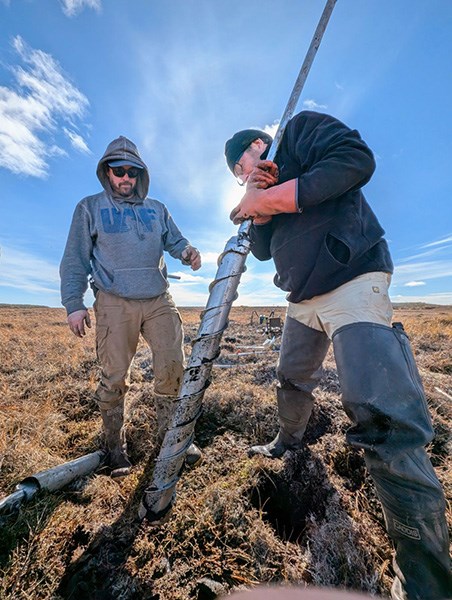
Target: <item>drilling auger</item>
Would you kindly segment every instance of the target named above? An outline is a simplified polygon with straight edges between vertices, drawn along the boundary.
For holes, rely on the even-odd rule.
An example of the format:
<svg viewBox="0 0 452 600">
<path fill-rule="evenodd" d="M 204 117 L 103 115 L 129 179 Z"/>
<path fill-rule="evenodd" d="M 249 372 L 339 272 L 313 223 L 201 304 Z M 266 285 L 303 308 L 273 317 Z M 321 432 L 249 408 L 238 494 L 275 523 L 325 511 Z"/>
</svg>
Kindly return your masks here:
<svg viewBox="0 0 452 600">
<path fill-rule="evenodd" d="M 175 500 L 176 486 L 182 472 L 186 452 L 194 438 L 194 427 L 200 414 L 203 395 L 210 382 L 210 375 L 213 362 L 219 354 L 221 337 L 226 327 L 232 303 L 237 298 L 237 290 L 251 244 L 249 233 L 252 222 L 248 220 L 240 225 L 237 235 L 229 240 L 219 258 L 217 274 L 209 290 L 209 297 L 206 307 L 201 316 L 201 321 L 184 376 L 172 421 L 166 433 L 156 462 L 152 481 L 143 494 L 138 513 L 140 520 L 145 518 L 152 524 L 158 524 L 164 521 L 169 514 Z M 274 159 L 287 124 L 293 114 L 309 71 L 335 4 L 337 0 L 328 0 L 317 27 L 267 157 L 268 161 Z"/>
</svg>

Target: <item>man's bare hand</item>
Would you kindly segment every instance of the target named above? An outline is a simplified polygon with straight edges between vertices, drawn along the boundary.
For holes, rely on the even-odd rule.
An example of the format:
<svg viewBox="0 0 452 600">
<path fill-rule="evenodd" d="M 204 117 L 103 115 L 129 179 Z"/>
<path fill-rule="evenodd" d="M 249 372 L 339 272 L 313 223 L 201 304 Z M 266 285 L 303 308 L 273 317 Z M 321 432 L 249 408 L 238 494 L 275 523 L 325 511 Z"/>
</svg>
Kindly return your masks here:
<svg viewBox="0 0 452 600">
<path fill-rule="evenodd" d="M 279 173 L 278 166 L 274 162 L 266 160 L 259 161 L 249 176 L 247 182 L 247 189 L 253 188 L 262 189 L 266 189 L 278 183 Z"/>
<path fill-rule="evenodd" d="M 86 335 L 85 327 L 85 323 L 88 328 L 91 328 L 91 321 L 88 310 L 84 309 L 83 310 L 79 310 L 72 313 L 67 317 L 67 322 L 71 331 L 78 337 L 82 337 Z"/>
<path fill-rule="evenodd" d="M 272 212 L 268 211 L 262 191 L 278 183 L 279 172 L 276 163 L 267 160 L 259 161 L 247 179 L 246 188 L 246 192 L 241 201 L 231 212 L 230 217 L 234 224 L 239 224 L 245 220 L 252 218 L 255 224 L 264 224 L 270 221 Z"/>
<path fill-rule="evenodd" d="M 242 202 L 231 211 L 230 216 L 230 220 L 236 225 L 237 225 L 251 218 L 252 218 L 254 224 L 258 225 L 262 225 L 267 223 L 272 220 L 272 216 L 266 215 L 265 216 L 261 215 L 249 215 L 247 213 L 243 213 L 243 209 Z M 248 215 L 245 217 L 244 214 Z"/>
<path fill-rule="evenodd" d="M 198 249 L 190 245 L 183 250 L 183 251 L 181 256 L 184 264 L 190 265 L 192 270 L 197 271 L 201 266 L 201 255 Z"/>
<path fill-rule="evenodd" d="M 297 179 L 292 179 L 280 184 L 273 186 L 267 189 L 261 189 L 253 185 L 247 186 L 245 194 L 238 205 L 231 211 L 230 218 L 236 225 L 248 219 L 253 219 L 256 224 L 263 224 L 269 222 L 269 217 L 284 213 L 298 213 L 303 211 L 299 209 L 297 198 Z"/>
<path fill-rule="evenodd" d="M 247 190 L 245 194 L 238 205 L 234 208 L 230 214 L 230 218 L 236 225 L 250 218 L 257 219 L 268 218 L 270 215 L 266 211 L 266 205 L 264 196 L 265 192 L 254 187 L 247 187 Z"/>
</svg>

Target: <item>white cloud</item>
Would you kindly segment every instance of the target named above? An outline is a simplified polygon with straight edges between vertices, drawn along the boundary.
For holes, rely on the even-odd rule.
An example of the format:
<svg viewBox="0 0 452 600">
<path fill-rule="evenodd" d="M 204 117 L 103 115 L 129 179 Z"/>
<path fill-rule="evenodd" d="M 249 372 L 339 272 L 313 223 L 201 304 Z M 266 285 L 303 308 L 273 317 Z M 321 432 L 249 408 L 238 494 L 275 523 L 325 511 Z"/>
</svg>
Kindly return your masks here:
<svg viewBox="0 0 452 600">
<path fill-rule="evenodd" d="M 60 0 L 61 2 L 63 11 L 66 16 L 71 17 L 75 16 L 81 12 L 85 7 L 93 9 L 100 13 L 101 7 L 101 0 Z"/>
<path fill-rule="evenodd" d="M 308 110 L 312 110 L 325 109 L 327 108 L 327 105 L 317 103 L 315 100 L 311 99 L 306 99 L 303 103 L 304 108 Z"/>
<path fill-rule="evenodd" d="M 154 181 L 166 182 L 173 198 L 178 202 L 189 202 L 196 209 L 208 205 L 213 213 L 224 208 L 219 190 L 229 182 L 238 187 L 227 167 L 223 153 L 224 143 L 234 132 L 230 130 L 218 104 L 217 97 L 227 98 L 232 91 L 226 77 L 235 52 L 218 55 L 218 37 L 209 20 L 202 44 L 198 44 L 200 23 L 189 21 L 185 35 L 176 42 L 170 39 L 163 52 L 149 36 L 141 38 L 134 33 L 133 59 L 142 92 L 135 101 L 134 112 L 142 137 L 138 144 L 144 155 L 150 155 L 151 168 L 156 174 Z M 180 57 L 189 55 L 189 64 Z M 167 26 L 174 25 L 171 16 Z M 178 143 L 169 143 L 170 139 L 176 139 Z"/>
<path fill-rule="evenodd" d="M 287 304 L 284 294 L 281 294 L 281 291 L 276 288 L 267 288 L 264 293 L 255 294 L 248 291 L 248 290 L 242 294 L 239 288 L 239 295 L 237 299 L 234 303 L 235 306 L 276 306 L 285 307 Z"/>
<path fill-rule="evenodd" d="M 66 128 L 62 128 L 64 132 L 69 139 L 73 147 L 83 153 L 91 154 L 91 151 L 87 145 L 84 139 L 77 133 Z"/>
<path fill-rule="evenodd" d="M 261 306 L 282 306 L 286 304 L 285 297 L 286 293 L 275 287 L 273 282 L 274 268 L 272 263 L 264 264 L 256 260 L 253 256 L 249 255 L 247 259 L 245 271 L 242 275 L 237 289 L 238 297 L 233 304 L 238 305 Z M 205 306 L 209 298 L 209 288 L 215 279 L 216 273 L 216 263 L 218 255 L 209 252 L 208 258 L 213 260 L 204 260 L 201 271 L 194 273 L 175 270 L 171 270 L 171 274 L 178 275 L 182 279 L 174 281 L 170 278 L 170 291 L 179 306 Z"/>
<path fill-rule="evenodd" d="M 237 306 L 286 306 L 285 293 L 274 286 L 270 278 L 265 278 L 270 280 L 265 282 L 260 278 L 255 279 L 255 285 L 250 285 L 252 281 L 246 281 L 243 274 L 241 282 L 238 287 L 238 296 L 232 305 Z M 201 289 L 195 289 L 191 286 L 186 286 L 180 285 L 170 282 L 170 292 L 178 306 L 194 306 L 205 307 L 209 298 L 209 292 L 208 287 Z"/>
<path fill-rule="evenodd" d="M 59 272 L 59 265 L 46 260 L 29 252 L 2 244 L 0 256 L 0 289 L 16 290 L 16 296 L 22 298 L 29 294 L 32 302 L 37 300 L 38 304 L 60 305 L 59 296 L 60 283 Z M 176 303 L 181 306 L 204 306 L 208 298 L 208 288 L 213 278 L 193 274 L 182 270 L 170 273 L 180 276 L 181 280 L 170 279 L 170 291 Z M 94 299 L 89 289 L 85 296 L 85 302 L 88 307 Z"/>
<path fill-rule="evenodd" d="M 208 293 L 200 291 L 195 291 L 182 287 L 176 287 L 171 283 L 170 290 L 171 295 L 177 306 L 186 306 L 205 307 L 208 297 Z"/>
<path fill-rule="evenodd" d="M 19 35 L 13 39 L 13 46 L 25 66 L 10 67 L 15 79 L 15 87 L 0 86 L 0 166 L 8 169 L 14 173 L 44 178 L 47 174 L 48 166 L 47 160 L 52 156 L 65 154 L 64 150 L 60 148 L 48 136 L 56 131 L 61 120 L 71 123 L 74 118 L 81 118 L 89 105 L 87 98 L 67 79 L 57 61 L 43 51 L 30 48 Z M 77 133 L 71 143 L 80 149 L 85 142 Z"/>
<path fill-rule="evenodd" d="M 448 247 L 452 242 L 452 236 L 448 236 L 442 239 L 420 246 L 422 248 L 427 248 L 437 246 L 447 245 Z"/>
<path fill-rule="evenodd" d="M 59 289 L 59 280 L 58 265 L 24 251 L 18 250 L 10 247 L 2 246 L 0 259 L 1 285 L 2 286 L 32 293 L 56 293 Z"/>
<path fill-rule="evenodd" d="M 265 125 L 263 129 L 263 131 L 264 131 L 274 138 L 275 136 L 280 123 L 280 121 L 279 120 L 275 120 L 272 125 Z"/>
<path fill-rule="evenodd" d="M 202 255 L 202 263 L 204 266 L 209 265 L 215 265 L 215 267 L 218 263 L 219 254 L 215 252 L 203 252 Z"/>
<path fill-rule="evenodd" d="M 408 263 L 412 261 L 417 261 L 422 258 L 423 259 L 437 255 L 445 248 L 443 247 L 434 247 L 429 250 L 412 255 L 408 256 L 409 257 L 399 259 L 400 264 L 401 263 Z"/>
<path fill-rule="evenodd" d="M 420 281 L 451 277 L 452 277 L 452 259 L 447 260 L 427 261 L 401 265 L 396 265 L 394 273 L 394 284 L 403 285 L 410 281 Z"/>
<path fill-rule="evenodd" d="M 286 293 L 275 286 L 273 282 L 274 272 L 274 267 L 272 262 L 265 266 L 261 263 L 252 257 L 248 257 L 247 262 L 247 269 L 243 274 L 238 289 L 238 298 L 234 303 L 235 305 L 254 306 L 284 306 L 287 304 L 285 299 Z M 263 271 L 262 269 L 269 269 Z"/>
<path fill-rule="evenodd" d="M 219 68 L 212 70 L 211 58 L 207 53 L 191 49 L 189 70 L 181 61 L 174 44 L 170 43 L 163 54 L 159 51 L 158 62 L 153 55 L 152 46 L 147 39 L 141 45 L 138 41 L 134 47 L 138 53 L 135 63 L 141 67 L 139 71 L 143 74 L 142 93 L 135 103 L 135 110 L 143 136 L 140 147 L 143 153 L 152 156 L 151 168 L 155 170 L 161 180 L 171 182 L 171 193 L 177 198 L 181 198 L 185 203 L 188 198 L 193 206 L 216 201 L 217 183 L 228 176 L 223 157 L 217 152 L 218 148 L 214 139 L 205 133 L 209 128 L 213 130 L 218 117 L 215 106 L 209 105 L 200 119 L 193 119 L 193 112 L 198 110 L 200 89 L 208 90 L 212 86 L 218 85 L 217 79 L 221 79 Z M 168 139 L 168 130 L 178 142 L 169 144 L 161 142 Z M 180 175 L 175 177 L 175 165 L 180 165 Z M 149 100 L 151 99 L 153 110 L 149 110 Z M 145 75 L 151 70 L 153 77 Z M 210 86 L 204 86 L 207 79 Z"/>
<path fill-rule="evenodd" d="M 452 292 L 433 292 L 423 295 L 409 296 L 394 293 L 394 290 L 402 288 L 412 288 L 426 286 L 431 282 L 437 280 L 441 280 L 441 287 L 452 286 L 452 259 L 444 259 L 446 260 L 415 262 L 411 264 L 396 265 L 390 291 L 391 299 L 395 302 L 423 302 L 435 304 L 452 304 Z"/>
<path fill-rule="evenodd" d="M 421 258 L 434 257 L 432 256 L 443 255 L 449 253 L 452 247 L 452 236 L 449 235 L 440 239 L 428 243 L 419 245 L 414 248 L 422 251 L 415 254 L 410 255 L 404 258 L 399 259 L 399 262 L 404 263 L 418 260 Z"/>
<path fill-rule="evenodd" d="M 209 285 L 211 280 L 205 276 L 192 274 L 191 270 L 188 272 L 182 271 L 171 271 L 170 274 L 179 278 L 171 285 L 177 286 L 186 285 L 201 284 L 205 286 Z"/>
</svg>

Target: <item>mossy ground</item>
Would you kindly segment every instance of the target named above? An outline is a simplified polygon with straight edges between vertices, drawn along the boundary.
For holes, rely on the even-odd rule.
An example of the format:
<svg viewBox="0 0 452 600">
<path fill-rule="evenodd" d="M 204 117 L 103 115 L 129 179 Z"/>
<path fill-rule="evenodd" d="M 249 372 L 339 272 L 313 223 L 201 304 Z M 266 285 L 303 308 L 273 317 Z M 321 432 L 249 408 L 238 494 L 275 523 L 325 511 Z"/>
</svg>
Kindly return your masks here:
<svg viewBox="0 0 452 600">
<path fill-rule="evenodd" d="M 279 461 L 247 457 L 246 448 L 253 443 L 267 441 L 276 433 L 275 372 L 277 351 L 267 344 L 264 350 L 243 347 L 260 346 L 268 339 L 256 314 L 284 316 L 284 309 L 234 307 L 222 343 L 222 353 L 212 371 L 213 381 L 204 396 L 203 413 L 197 424 L 197 440 L 204 452 L 204 462 L 193 471 L 184 472 L 177 486 L 177 500 L 169 520 L 157 529 L 135 519 L 142 492 L 151 479 L 153 460 L 156 456 L 152 361 L 149 350 L 142 343 L 133 364 L 128 399 L 127 437 L 134 470 L 130 477 L 116 481 L 99 472 L 53 494 L 42 494 L 23 506 L 19 514 L 2 518 L 0 538 L 0 598 L 21 599 L 61 598 L 175 600 L 214 598 L 216 590 L 223 593 L 264 582 L 309 583 L 367 591 L 379 596 L 388 593 L 392 573 L 390 544 L 385 532 L 382 513 L 360 453 L 347 446 L 344 435 L 349 423 L 343 411 L 333 357 L 330 351 L 303 448 Z M 82 341 L 69 334 L 62 309 L 4 306 L 0 308 L 0 403 L 4 417 L 0 426 L 0 496 L 11 494 L 16 483 L 26 476 L 98 449 L 102 443 L 100 418 L 93 396 L 99 373 L 92 329 Z M 437 434 L 428 450 L 449 501 L 452 496 L 450 476 L 450 439 L 452 380 L 452 309 L 448 307 L 397 307 L 394 320 L 402 320 L 411 338 Z M 187 354 L 198 327 L 201 309 L 181 309 L 185 329 Z"/>
</svg>

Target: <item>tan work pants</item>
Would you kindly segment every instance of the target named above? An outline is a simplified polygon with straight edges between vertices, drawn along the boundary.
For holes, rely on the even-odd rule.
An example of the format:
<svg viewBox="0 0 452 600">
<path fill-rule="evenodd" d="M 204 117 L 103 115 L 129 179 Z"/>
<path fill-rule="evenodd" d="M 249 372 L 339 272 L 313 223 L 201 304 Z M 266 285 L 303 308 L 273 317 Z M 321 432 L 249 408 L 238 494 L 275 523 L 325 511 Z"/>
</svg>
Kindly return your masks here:
<svg viewBox="0 0 452 600">
<path fill-rule="evenodd" d="M 325 332 L 330 340 L 335 330 L 345 325 L 360 322 L 371 322 L 391 326 L 393 311 L 388 292 L 391 279 L 391 275 L 384 272 L 370 272 L 355 278 L 332 291 L 298 303 L 289 303 L 287 310 L 287 316 L 315 330 Z"/>
<path fill-rule="evenodd" d="M 104 410 L 114 409 L 121 403 L 128 388 L 130 366 L 136 351 L 140 332 L 152 350 L 154 377 L 154 394 L 174 397 L 178 393 L 184 369 L 183 334 L 181 317 L 169 293 L 165 293 L 155 298 L 143 300 L 129 300 L 98 290 L 94 306 L 96 321 L 96 347 L 98 359 L 102 369 L 101 380 L 96 393 L 96 398 L 100 408 Z"/>
</svg>

